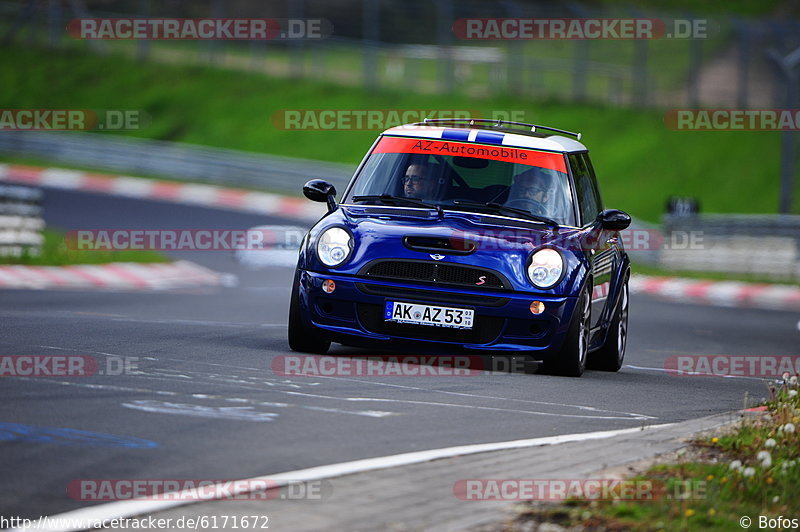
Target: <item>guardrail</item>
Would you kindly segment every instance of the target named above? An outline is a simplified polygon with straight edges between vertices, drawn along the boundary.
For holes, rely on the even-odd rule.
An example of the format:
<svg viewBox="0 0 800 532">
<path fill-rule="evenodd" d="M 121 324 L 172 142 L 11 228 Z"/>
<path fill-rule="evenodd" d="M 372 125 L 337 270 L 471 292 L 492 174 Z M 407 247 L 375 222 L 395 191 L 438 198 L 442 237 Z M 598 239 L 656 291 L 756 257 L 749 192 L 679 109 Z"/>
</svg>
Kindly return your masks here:
<svg viewBox="0 0 800 532">
<path fill-rule="evenodd" d="M 34 256 L 40 253 L 44 238 L 41 232 L 44 228 L 41 203 L 42 199 L 42 193 L 40 189 L 18 186 L 0 185 L 0 256 L 7 257 L 20 257 L 27 254 Z"/>
<path fill-rule="evenodd" d="M 800 279 L 800 215 L 739 215 L 705 214 L 693 216 L 667 216 L 664 220 L 664 231 L 666 235 L 679 233 L 687 236 L 687 244 L 679 249 L 662 249 L 659 258 L 660 265 L 668 269 L 746 273 L 781 280 Z"/>
<path fill-rule="evenodd" d="M 298 195 L 304 183 L 313 178 L 324 179 L 334 184 L 339 192 L 343 191 L 355 168 L 351 166 L 317 161 L 267 155 L 181 143 L 127 137 L 123 138 L 93 133 L 5 131 L 0 134 L 0 153 L 16 156 L 40 158 L 48 161 L 81 166 L 103 171 L 160 177 L 225 185 L 237 185 Z"/>
</svg>

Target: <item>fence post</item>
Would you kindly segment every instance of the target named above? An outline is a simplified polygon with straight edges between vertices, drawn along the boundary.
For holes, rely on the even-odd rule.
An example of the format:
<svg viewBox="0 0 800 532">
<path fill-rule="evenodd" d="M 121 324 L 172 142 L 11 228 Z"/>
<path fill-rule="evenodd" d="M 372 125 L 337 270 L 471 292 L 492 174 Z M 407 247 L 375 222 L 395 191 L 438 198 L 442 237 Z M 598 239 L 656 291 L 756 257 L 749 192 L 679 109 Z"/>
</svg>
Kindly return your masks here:
<svg viewBox="0 0 800 532">
<path fill-rule="evenodd" d="M 575 51 L 573 71 L 573 98 L 578 102 L 586 100 L 587 88 L 589 45 L 589 41 L 586 39 L 579 39 L 575 41 L 574 53 Z M 576 18 L 589 18 L 589 13 L 582 5 L 576 2 L 571 2 L 566 6 L 572 11 L 572 15 Z"/>
<path fill-rule="evenodd" d="M 304 43 L 302 39 L 289 39 L 289 67 L 290 77 L 297 78 L 303 78 L 305 71 L 305 64 Z M 302 19 L 304 16 L 304 0 L 289 0 L 289 19 Z"/>
<path fill-rule="evenodd" d="M 782 136 L 781 161 L 781 181 L 779 203 L 779 211 L 782 215 L 791 213 L 795 157 L 794 152 L 794 132 L 788 129 L 783 131 Z M 782 75 L 785 82 L 784 107 L 787 111 L 793 109 L 798 100 L 798 75 L 796 68 L 800 62 L 800 47 L 784 57 L 774 48 L 767 50 L 768 57 L 773 60 L 777 67 L 778 72 Z"/>
<path fill-rule="evenodd" d="M 367 88 L 376 88 L 379 84 L 377 53 L 377 48 L 380 38 L 380 9 L 379 0 L 362 0 L 363 7 L 362 24 L 362 32 L 364 55 L 363 67 L 364 83 Z"/>
<path fill-rule="evenodd" d="M 219 62 L 219 53 L 220 43 L 216 40 L 209 40 L 206 45 L 208 56 L 208 62 L 212 64 Z M 225 11 L 225 0 L 213 0 L 211 7 L 211 18 L 223 18 Z"/>
<path fill-rule="evenodd" d="M 749 79 L 751 37 L 751 30 L 748 22 L 738 19 L 734 19 L 734 23 L 738 36 L 738 66 L 737 89 L 737 106 L 743 109 L 748 107 L 749 91 L 748 83 Z"/>
<path fill-rule="evenodd" d="M 441 52 L 442 56 L 439 62 L 440 76 L 443 92 L 447 94 L 453 92 L 454 80 L 452 50 L 450 49 L 452 45 L 452 39 L 453 9 L 452 0 L 438 0 L 436 5 L 437 7 L 437 39 Z"/>
<path fill-rule="evenodd" d="M 694 38 L 689 41 L 690 64 L 689 67 L 688 99 L 689 107 L 700 107 L 699 87 L 700 81 L 700 76 L 702 65 L 702 40 Z"/>
<path fill-rule="evenodd" d="M 63 32 L 62 21 L 62 11 L 61 0 L 49 0 L 48 27 L 49 32 L 48 46 L 51 48 L 57 48 L 60 44 Z"/>
<path fill-rule="evenodd" d="M 150 47 L 150 39 L 139 39 L 136 48 L 136 56 L 139 61 L 144 61 L 148 58 Z M 139 0 L 139 16 L 144 17 L 150 17 L 150 0 Z"/>
</svg>

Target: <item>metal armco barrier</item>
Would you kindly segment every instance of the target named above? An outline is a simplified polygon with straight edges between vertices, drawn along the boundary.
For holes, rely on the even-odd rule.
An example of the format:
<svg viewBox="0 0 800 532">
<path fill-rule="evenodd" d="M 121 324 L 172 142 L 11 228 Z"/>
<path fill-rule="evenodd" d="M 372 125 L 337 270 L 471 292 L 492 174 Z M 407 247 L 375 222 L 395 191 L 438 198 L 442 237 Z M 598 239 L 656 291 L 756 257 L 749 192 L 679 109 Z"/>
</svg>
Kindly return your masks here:
<svg viewBox="0 0 800 532">
<path fill-rule="evenodd" d="M 688 245 L 662 251 L 659 258 L 661 266 L 669 269 L 744 273 L 784 280 L 800 279 L 800 215 L 760 215 L 705 214 L 690 216 L 665 216 L 664 221 L 664 235 L 676 234 L 687 235 L 684 241 L 693 241 Z"/>
<path fill-rule="evenodd" d="M 19 257 L 24 254 L 36 255 L 40 253 L 44 238 L 41 232 L 44 228 L 41 203 L 43 194 L 40 189 L 18 186 L 0 185 L 0 256 L 6 257 L 8 256 Z"/>
<path fill-rule="evenodd" d="M 101 171 L 161 177 L 231 186 L 239 185 L 299 196 L 304 183 L 311 179 L 324 179 L 334 184 L 339 192 L 343 192 L 355 168 L 351 166 L 301 159 L 265 155 L 234 150 L 206 147 L 197 145 L 145 139 L 116 137 L 99 134 L 63 132 L 37 132 L 3 131 L 0 135 L 0 152 L 9 155 L 41 158 L 48 161 L 83 166 Z"/>
</svg>

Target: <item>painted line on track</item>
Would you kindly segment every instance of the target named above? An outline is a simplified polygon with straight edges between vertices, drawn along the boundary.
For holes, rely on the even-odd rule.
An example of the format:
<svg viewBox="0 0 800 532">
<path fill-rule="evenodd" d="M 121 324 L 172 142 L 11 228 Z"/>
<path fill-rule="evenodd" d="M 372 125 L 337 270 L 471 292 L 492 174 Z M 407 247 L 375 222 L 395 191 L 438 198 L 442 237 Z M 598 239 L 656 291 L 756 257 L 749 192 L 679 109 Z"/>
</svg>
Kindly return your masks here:
<svg viewBox="0 0 800 532">
<path fill-rule="evenodd" d="M 271 486 L 281 487 L 293 482 L 305 482 L 422 463 L 434 460 L 481 453 L 609 438 L 620 435 L 672 426 L 676 423 L 664 424 L 622 429 L 499 442 L 458 446 L 399 454 L 320 466 L 281 473 L 256 477 L 235 482 L 233 486 L 244 486 L 238 490 L 219 483 L 212 488 L 219 494 L 243 495 L 249 491 L 246 486 L 258 485 L 259 482 L 269 481 Z M 124 518 L 148 514 L 194 503 L 209 501 L 178 500 L 160 501 L 134 499 L 97 505 L 50 516 L 47 523 L 41 523 L 49 526 L 12 529 L 16 531 L 42 530 L 67 532 L 84 529 L 54 526 L 59 522 L 95 522 L 118 518 Z M 184 490 L 177 498 L 190 498 L 191 490 Z"/>
</svg>

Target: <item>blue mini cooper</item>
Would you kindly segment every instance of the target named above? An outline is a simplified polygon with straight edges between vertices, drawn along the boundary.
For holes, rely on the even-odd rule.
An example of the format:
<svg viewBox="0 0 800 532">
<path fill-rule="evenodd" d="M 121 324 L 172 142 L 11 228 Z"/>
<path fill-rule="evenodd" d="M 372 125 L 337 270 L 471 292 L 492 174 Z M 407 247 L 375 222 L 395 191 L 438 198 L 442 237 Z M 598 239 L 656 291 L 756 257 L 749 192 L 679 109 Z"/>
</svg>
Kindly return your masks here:
<svg viewBox="0 0 800 532">
<path fill-rule="evenodd" d="M 548 373 L 579 377 L 587 367 L 615 372 L 622 366 L 627 336 L 630 263 L 618 233 L 630 225 L 630 217 L 620 210 L 605 210 L 587 149 L 580 141 L 580 134 L 524 123 L 468 119 L 460 120 L 430 120 L 387 130 L 376 139 L 337 205 L 335 188 L 323 180 L 311 180 L 302 188 L 307 199 L 328 203 L 328 213 L 312 227 L 302 242 L 291 297 L 288 328 L 289 346 L 295 351 L 325 354 L 332 341 L 351 346 L 405 347 L 431 354 L 461 352 L 491 355 L 526 355 Z"/>
</svg>

